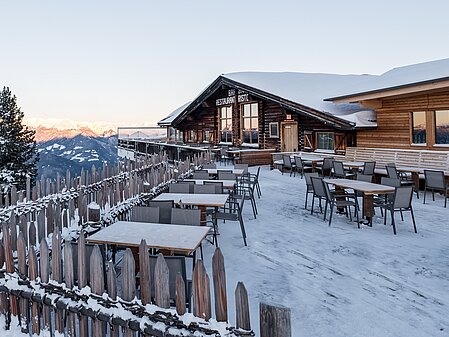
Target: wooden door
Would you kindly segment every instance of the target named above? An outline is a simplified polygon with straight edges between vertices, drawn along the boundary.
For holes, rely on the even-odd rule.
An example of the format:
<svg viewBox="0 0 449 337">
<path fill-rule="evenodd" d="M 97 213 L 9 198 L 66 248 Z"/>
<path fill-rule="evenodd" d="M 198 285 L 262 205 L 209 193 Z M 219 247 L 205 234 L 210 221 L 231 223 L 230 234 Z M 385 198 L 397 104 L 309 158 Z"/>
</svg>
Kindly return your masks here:
<svg viewBox="0 0 449 337">
<path fill-rule="evenodd" d="M 298 151 L 298 127 L 297 123 L 282 123 L 282 140 L 281 138 L 282 146 L 282 151 L 285 152 L 294 152 Z"/>
</svg>

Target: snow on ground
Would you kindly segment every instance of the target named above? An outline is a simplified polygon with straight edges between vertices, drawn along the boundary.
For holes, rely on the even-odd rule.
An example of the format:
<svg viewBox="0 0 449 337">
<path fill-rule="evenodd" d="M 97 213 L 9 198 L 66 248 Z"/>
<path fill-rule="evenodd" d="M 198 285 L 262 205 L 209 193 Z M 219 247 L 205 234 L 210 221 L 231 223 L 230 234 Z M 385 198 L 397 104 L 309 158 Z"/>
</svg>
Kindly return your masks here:
<svg viewBox="0 0 449 337">
<path fill-rule="evenodd" d="M 221 223 L 219 243 L 225 258 L 231 321 L 235 323 L 234 310 L 234 292 L 237 281 L 243 281 L 249 293 L 253 328 L 257 333 L 259 329 L 258 311 L 259 302 L 264 301 L 290 307 L 292 311 L 292 336 L 380 336 L 384 337 L 417 336 L 449 336 L 449 240 L 449 209 L 443 208 L 443 197 L 438 195 L 435 202 L 430 201 L 425 205 L 414 197 L 414 203 L 418 234 L 413 232 L 409 214 L 405 213 L 405 221 L 401 222 L 397 213 L 398 235 L 394 236 L 390 225 L 384 226 L 379 213 L 372 228 L 363 225 L 360 230 L 343 215 L 335 215 L 330 228 L 319 213 L 312 215 L 304 209 L 305 191 L 305 181 L 299 177 L 291 177 L 267 166 L 261 169 L 260 181 L 263 197 L 257 201 L 259 215 L 254 220 L 249 203 L 245 204 L 244 217 L 248 238 L 248 247 L 244 247 L 238 224 L 234 222 Z M 210 274 L 211 268 L 212 245 L 205 245 L 205 260 Z"/>
</svg>

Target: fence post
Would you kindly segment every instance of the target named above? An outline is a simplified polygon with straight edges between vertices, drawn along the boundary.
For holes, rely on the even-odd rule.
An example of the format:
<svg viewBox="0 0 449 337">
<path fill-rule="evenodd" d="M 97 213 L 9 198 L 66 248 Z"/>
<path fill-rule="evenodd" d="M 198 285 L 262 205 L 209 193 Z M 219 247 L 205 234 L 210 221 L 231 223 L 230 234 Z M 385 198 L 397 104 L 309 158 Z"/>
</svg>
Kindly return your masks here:
<svg viewBox="0 0 449 337">
<path fill-rule="evenodd" d="M 93 293 L 101 296 L 104 291 L 104 283 L 103 262 L 103 258 L 101 254 L 99 246 L 95 245 L 90 258 L 90 285 Z M 92 320 L 92 335 L 96 337 L 105 336 L 105 323 L 102 322 L 96 319 Z"/>
<path fill-rule="evenodd" d="M 141 300 L 144 305 L 151 303 L 151 299 L 150 266 L 149 255 L 147 245 L 145 240 L 141 240 L 139 248 L 139 262 L 140 280 L 140 284 Z"/>
<path fill-rule="evenodd" d="M 70 241 L 66 241 L 64 247 L 64 271 L 66 287 L 71 290 L 74 286 L 74 275 L 73 254 L 73 250 Z M 75 314 L 70 312 L 67 309 L 67 337 L 75 337 L 75 318 L 76 318 Z"/>
<path fill-rule="evenodd" d="M 52 271 L 51 276 L 52 274 L 52 279 L 58 283 L 62 283 L 62 263 L 61 240 L 61 235 L 59 231 L 58 227 L 56 227 L 53 233 L 52 240 L 52 252 L 51 257 Z M 55 328 L 60 334 L 64 333 L 63 313 L 63 309 L 55 309 Z"/>
<path fill-rule="evenodd" d="M 18 270 L 20 278 L 26 279 L 28 274 L 27 272 L 26 249 L 26 243 L 22 232 L 20 232 L 18 237 L 17 246 L 18 266 Z M 24 333 L 28 333 L 29 309 L 29 305 L 28 300 L 21 298 L 19 299 L 20 317 L 20 321 L 21 331 Z"/>
<path fill-rule="evenodd" d="M 193 273 L 193 288 L 194 308 L 193 312 L 195 316 L 209 320 L 211 316 L 211 311 L 210 288 L 210 281 L 202 261 L 198 260 L 195 265 Z"/>
<path fill-rule="evenodd" d="M 6 270 L 7 273 L 14 273 L 14 265 L 13 254 L 11 244 L 11 237 L 6 223 L 3 223 L 2 230 L 3 238 L 3 242 L 5 254 Z M 12 315 L 17 317 L 18 313 L 17 300 L 16 296 L 10 296 L 10 303 L 11 313 Z"/>
<path fill-rule="evenodd" d="M 160 255 L 159 253 L 156 263 L 154 271 L 154 277 L 155 299 L 156 305 L 163 308 L 170 308 L 169 278 L 169 270 L 167 265 L 161 253 Z"/>
<path fill-rule="evenodd" d="M 183 278 L 179 272 L 176 277 L 176 309 L 178 314 L 180 315 L 184 315 L 186 311 L 186 295 L 185 282 Z"/>
<path fill-rule="evenodd" d="M 228 322 L 227 307 L 226 279 L 224 260 L 224 258 L 221 252 L 220 248 L 216 248 L 212 261 L 213 278 L 214 288 L 215 302 L 215 306 L 216 320 L 221 321 Z"/>
<path fill-rule="evenodd" d="M 235 292 L 236 317 L 236 326 L 238 329 L 251 330 L 250 317 L 249 308 L 249 304 L 247 290 L 242 282 L 238 282 Z"/>
<path fill-rule="evenodd" d="M 116 300 L 117 296 L 116 273 L 114 268 L 114 264 L 112 262 L 108 262 L 107 281 L 107 285 L 108 293 L 109 297 L 113 300 Z M 119 328 L 115 327 L 112 325 L 110 325 L 110 336 L 113 337 L 119 337 Z"/>
<path fill-rule="evenodd" d="M 87 285 L 87 268 L 86 249 L 85 236 L 83 231 L 81 231 L 78 241 L 78 286 L 80 290 Z M 88 337 L 88 321 L 86 316 L 81 315 L 79 318 L 79 333 L 80 337 Z"/>
<path fill-rule="evenodd" d="M 47 243 L 45 238 L 42 238 L 40 245 L 40 274 L 41 282 L 45 283 L 49 282 L 49 251 Z M 43 310 L 44 327 L 52 336 L 51 329 L 51 321 L 50 308 L 44 305 Z"/>
<path fill-rule="evenodd" d="M 260 303 L 260 331 L 261 337 L 291 337 L 291 312 L 290 308 L 283 307 L 279 306 L 270 305 L 265 303 Z"/>
<path fill-rule="evenodd" d="M 136 290 L 135 273 L 135 261 L 131 249 L 127 248 L 124 255 L 122 265 L 122 299 L 126 301 L 131 301 L 134 299 Z M 124 328 L 124 337 L 130 337 L 135 336 L 135 334 L 130 328 Z"/>
<path fill-rule="evenodd" d="M 7 313 L 9 312 L 9 304 L 8 300 L 7 295 L 6 293 L 0 293 L 0 315 L 4 315 L 2 316 L 5 317 L 5 321 L 6 325 L 9 325 L 8 317 Z M 4 246 L 2 242 L 0 242 L 0 265 L 3 266 L 5 262 L 5 251 Z M 3 328 L 7 328 L 5 327 L 7 326 L 3 327 L 0 326 L 0 330 Z M 7 233 L 3 232 L 3 236 L 7 235 L 5 234 Z"/>
<path fill-rule="evenodd" d="M 28 260 L 29 268 L 28 270 L 30 281 L 35 281 L 38 277 L 38 265 L 37 258 L 34 246 L 30 246 L 28 254 Z M 40 335 L 40 325 L 39 304 L 36 302 L 32 302 L 31 316 L 32 334 L 35 335 Z"/>
</svg>

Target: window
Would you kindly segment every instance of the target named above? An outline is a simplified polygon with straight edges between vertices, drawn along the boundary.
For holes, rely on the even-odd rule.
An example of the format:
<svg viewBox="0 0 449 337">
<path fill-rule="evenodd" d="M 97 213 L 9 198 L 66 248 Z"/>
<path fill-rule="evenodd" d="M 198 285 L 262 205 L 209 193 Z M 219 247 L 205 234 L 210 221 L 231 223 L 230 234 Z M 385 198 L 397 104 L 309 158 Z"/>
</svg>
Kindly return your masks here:
<svg viewBox="0 0 449 337">
<path fill-rule="evenodd" d="M 220 107 L 219 110 L 220 124 L 221 142 L 228 143 L 232 143 L 232 106 L 229 106 L 225 107 Z"/>
<path fill-rule="evenodd" d="M 169 127 L 168 130 L 168 135 L 169 133 L 168 140 L 170 142 L 174 142 L 176 139 L 176 129 L 172 127 Z"/>
<path fill-rule="evenodd" d="M 316 133 L 317 141 L 317 149 L 328 150 L 334 150 L 334 133 L 332 132 L 318 132 Z"/>
<path fill-rule="evenodd" d="M 449 110 L 442 110 L 438 111 L 435 111 L 435 143 L 438 144 L 449 144 Z"/>
<path fill-rule="evenodd" d="M 269 137 L 272 138 L 279 138 L 279 123 L 277 122 L 271 122 L 273 123 L 269 123 Z"/>
<path fill-rule="evenodd" d="M 209 130 L 205 130 L 204 132 L 203 139 L 204 142 L 210 142 L 210 132 Z"/>
<path fill-rule="evenodd" d="M 243 143 L 254 144 L 258 144 L 258 103 L 252 103 L 250 104 L 244 104 L 243 107 L 243 130 L 242 128 Z"/>
<path fill-rule="evenodd" d="M 197 132 L 194 130 L 189 130 L 189 142 L 197 142 Z"/>
<path fill-rule="evenodd" d="M 425 111 L 421 111 L 419 112 L 412 112 L 412 143 L 415 144 L 426 144 L 426 113 Z"/>
</svg>

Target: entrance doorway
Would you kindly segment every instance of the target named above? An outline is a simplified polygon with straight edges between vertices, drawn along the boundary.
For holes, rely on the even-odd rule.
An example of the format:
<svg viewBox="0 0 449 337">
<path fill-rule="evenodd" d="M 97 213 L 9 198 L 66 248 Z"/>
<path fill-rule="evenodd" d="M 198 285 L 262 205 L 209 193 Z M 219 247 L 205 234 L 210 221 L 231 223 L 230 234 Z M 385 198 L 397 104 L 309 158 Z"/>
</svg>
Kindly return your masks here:
<svg viewBox="0 0 449 337">
<path fill-rule="evenodd" d="M 281 123 L 282 131 L 281 137 L 282 151 L 285 152 L 294 152 L 298 151 L 298 126 L 296 122 L 290 122 L 286 123 Z"/>
</svg>

